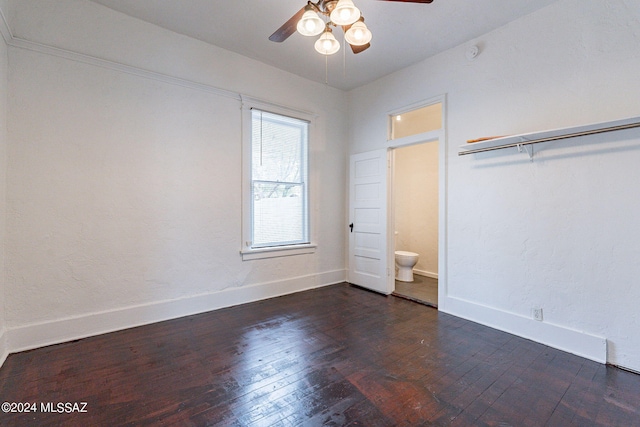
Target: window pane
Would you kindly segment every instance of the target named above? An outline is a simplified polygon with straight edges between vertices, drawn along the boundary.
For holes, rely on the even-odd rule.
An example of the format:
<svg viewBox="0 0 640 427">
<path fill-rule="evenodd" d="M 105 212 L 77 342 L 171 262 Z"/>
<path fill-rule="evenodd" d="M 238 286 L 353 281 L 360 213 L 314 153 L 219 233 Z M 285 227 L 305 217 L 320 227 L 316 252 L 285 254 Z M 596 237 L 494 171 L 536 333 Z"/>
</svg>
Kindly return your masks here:
<svg viewBox="0 0 640 427">
<path fill-rule="evenodd" d="M 308 242 L 306 230 L 305 205 L 302 184 L 279 184 L 254 182 L 253 189 L 254 198 L 253 203 L 254 230 L 253 243 L 254 247 L 274 246 L 287 244 L 304 243 Z"/>
<path fill-rule="evenodd" d="M 442 104 L 438 103 L 396 115 L 391 116 L 391 138 L 392 140 L 440 129 L 442 125 Z"/>
<path fill-rule="evenodd" d="M 303 121 L 260 111 L 253 110 L 252 153 L 252 174 L 253 180 L 259 180 L 293 182 L 303 182 L 302 162 L 303 158 L 303 143 L 306 139 L 307 123 Z"/>
<path fill-rule="evenodd" d="M 253 109 L 252 117 L 252 247 L 265 247 L 309 243 L 306 182 L 308 122 Z"/>
</svg>

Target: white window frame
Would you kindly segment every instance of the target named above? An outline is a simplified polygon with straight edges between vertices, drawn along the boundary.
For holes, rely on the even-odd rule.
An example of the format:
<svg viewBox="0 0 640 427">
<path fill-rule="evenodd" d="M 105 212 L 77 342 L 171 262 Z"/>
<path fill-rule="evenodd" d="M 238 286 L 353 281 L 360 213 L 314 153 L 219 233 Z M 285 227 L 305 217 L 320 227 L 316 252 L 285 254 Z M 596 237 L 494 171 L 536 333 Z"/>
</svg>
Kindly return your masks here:
<svg viewBox="0 0 640 427">
<path fill-rule="evenodd" d="M 313 216 L 313 192 L 311 176 L 312 163 L 310 154 L 312 141 L 315 140 L 315 127 L 314 122 L 315 116 L 312 114 L 252 99 L 243 99 L 242 109 L 242 244 L 240 252 L 243 260 L 251 260 L 314 253 L 316 249 Z M 296 244 L 280 246 L 253 248 L 251 243 L 253 222 L 252 201 L 252 113 L 253 109 L 290 117 L 309 122 L 307 149 L 307 216 L 308 230 L 310 243 Z"/>
</svg>

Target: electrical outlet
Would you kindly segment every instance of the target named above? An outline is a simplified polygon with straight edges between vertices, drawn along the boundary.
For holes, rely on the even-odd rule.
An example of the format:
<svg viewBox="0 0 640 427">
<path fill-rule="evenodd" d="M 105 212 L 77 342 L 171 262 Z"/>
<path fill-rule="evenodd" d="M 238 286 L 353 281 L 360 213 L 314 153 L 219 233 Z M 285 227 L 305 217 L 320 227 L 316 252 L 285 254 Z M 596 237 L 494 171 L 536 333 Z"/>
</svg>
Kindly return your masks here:
<svg viewBox="0 0 640 427">
<path fill-rule="evenodd" d="M 533 308 L 532 311 L 532 315 L 534 320 L 541 321 L 543 321 L 543 309 L 541 308 Z"/>
</svg>

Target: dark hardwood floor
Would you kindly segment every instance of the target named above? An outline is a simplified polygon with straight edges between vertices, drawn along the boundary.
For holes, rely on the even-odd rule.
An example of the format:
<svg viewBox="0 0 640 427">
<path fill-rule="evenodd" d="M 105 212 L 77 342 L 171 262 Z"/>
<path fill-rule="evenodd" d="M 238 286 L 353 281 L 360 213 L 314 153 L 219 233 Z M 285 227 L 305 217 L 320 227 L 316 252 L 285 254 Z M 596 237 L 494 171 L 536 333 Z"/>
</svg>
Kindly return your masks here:
<svg viewBox="0 0 640 427">
<path fill-rule="evenodd" d="M 222 425 L 227 426 L 408 426 L 431 425 L 477 426 L 640 426 L 640 376 L 580 358 L 545 346 L 442 313 L 430 307 L 392 296 L 387 297 L 342 284 L 11 355 L 0 371 L 1 401 L 36 403 L 38 412 L 24 414 L 0 413 L 0 426 Z M 86 413 L 43 413 L 40 406 L 49 402 L 86 402 Z"/>
</svg>

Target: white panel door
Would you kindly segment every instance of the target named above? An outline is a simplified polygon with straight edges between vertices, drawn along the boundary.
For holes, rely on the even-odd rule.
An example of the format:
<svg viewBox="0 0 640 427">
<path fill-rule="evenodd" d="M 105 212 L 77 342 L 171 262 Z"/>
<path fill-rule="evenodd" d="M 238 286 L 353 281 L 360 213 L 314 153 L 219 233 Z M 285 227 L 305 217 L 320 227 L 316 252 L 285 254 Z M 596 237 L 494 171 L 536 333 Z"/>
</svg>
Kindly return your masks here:
<svg viewBox="0 0 640 427">
<path fill-rule="evenodd" d="M 349 255 L 349 282 L 385 294 L 390 294 L 394 289 L 393 277 L 388 267 L 387 222 L 387 194 L 388 172 L 387 150 L 383 149 L 370 152 L 352 155 L 350 159 L 350 204 Z"/>
</svg>

